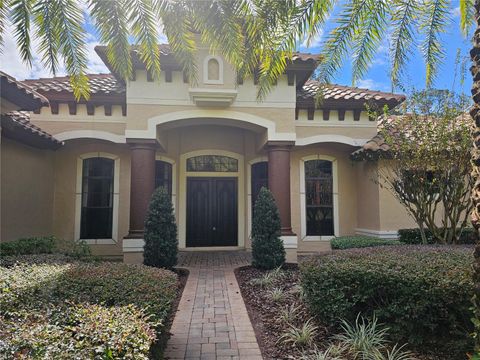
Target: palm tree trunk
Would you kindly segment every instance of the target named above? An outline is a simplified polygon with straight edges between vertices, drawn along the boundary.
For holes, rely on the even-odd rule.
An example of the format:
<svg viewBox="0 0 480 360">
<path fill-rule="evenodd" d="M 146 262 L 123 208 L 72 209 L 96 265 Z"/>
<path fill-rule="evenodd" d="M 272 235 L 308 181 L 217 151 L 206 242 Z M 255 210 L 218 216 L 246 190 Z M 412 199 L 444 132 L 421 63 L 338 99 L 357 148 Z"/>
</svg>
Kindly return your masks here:
<svg viewBox="0 0 480 360">
<path fill-rule="evenodd" d="M 472 94 L 474 104 L 470 113 L 475 122 L 474 140 L 472 158 L 474 185 L 472 191 L 473 209 L 471 218 L 472 224 L 478 232 L 480 229 L 480 0 L 475 0 L 475 16 L 477 27 L 473 37 L 473 46 L 470 53 L 472 62 L 471 72 L 473 77 Z M 474 253 L 474 271 L 473 278 L 475 285 L 474 310 L 475 308 L 475 331 L 476 335 L 475 342 L 475 349 L 477 354 L 480 353 L 480 261 L 480 244 L 477 237 L 477 244 Z"/>
</svg>

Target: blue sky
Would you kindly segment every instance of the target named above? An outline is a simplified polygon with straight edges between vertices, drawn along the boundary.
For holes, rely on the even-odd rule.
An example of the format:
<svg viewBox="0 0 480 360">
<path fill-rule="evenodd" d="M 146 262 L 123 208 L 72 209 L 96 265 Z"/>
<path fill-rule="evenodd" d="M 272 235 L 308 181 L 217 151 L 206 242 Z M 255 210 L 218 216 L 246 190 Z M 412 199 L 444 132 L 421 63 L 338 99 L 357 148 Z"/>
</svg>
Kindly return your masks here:
<svg viewBox="0 0 480 360">
<path fill-rule="evenodd" d="M 467 57 L 470 46 L 470 39 L 462 36 L 459 27 L 459 21 L 458 0 L 452 0 L 451 5 L 452 24 L 442 38 L 445 45 L 445 58 L 439 74 L 434 84 L 436 88 L 447 89 L 469 94 L 471 85 L 471 78 L 468 70 L 471 63 L 467 62 L 464 85 L 460 84 L 461 71 L 455 71 L 455 61 L 458 48 L 461 52 L 461 56 Z M 31 69 L 22 64 L 12 34 L 11 27 L 7 26 L 3 54 L 0 55 L 0 69 L 20 79 L 30 78 L 47 77 L 51 76 L 41 64 L 38 54 L 34 49 L 35 58 Z M 388 41 L 382 45 L 370 69 L 363 79 L 357 82 L 356 86 L 385 91 L 391 91 L 391 84 L 389 78 Z M 410 60 L 406 69 L 403 83 L 407 89 L 420 89 L 425 87 L 425 66 L 420 53 L 417 49 Z M 94 73 L 109 72 L 93 50 L 99 43 L 94 33 L 86 13 L 85 27 L 88 31 L 87 46 L 89 61 L 89 70 Z M 351 85 L 351 67 L 349 61 L 345 61 L 344 65 L 331 81 L 340 84 Z M 322 40 L 325 38 L 321 35 L 307 48 L 300 46 L 301 51 L 319 53 Z M 332 24 L 328 24 L 324 34 L 330 28 Z M 61 68 L 59 74 L 64 75 L 64 69 Z M 455 76 L 457 81 L 453 87 Z"/>
</svg>

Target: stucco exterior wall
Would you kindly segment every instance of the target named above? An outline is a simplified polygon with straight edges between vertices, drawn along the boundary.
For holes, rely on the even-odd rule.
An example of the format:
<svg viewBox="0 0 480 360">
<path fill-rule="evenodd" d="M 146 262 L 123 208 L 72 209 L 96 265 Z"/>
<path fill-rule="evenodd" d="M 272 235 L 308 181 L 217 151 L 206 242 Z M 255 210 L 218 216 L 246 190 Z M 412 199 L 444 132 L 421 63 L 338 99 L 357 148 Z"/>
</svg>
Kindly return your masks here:
<svg viewBox="0 0 480 360">
<path fill-rule="evenodd" d="M 2 137 L 1 147 L 1 241 L 9 241 L 24 237 L 41 236 L 47 236 L 53 234 L 53 227 L 54 171 L 54 160 L 52 151 L 33 148 Z"/>
<path fill-rule="evenodd" d="M 373 230 L 376 231 L 380 230 L 380 186 L 375 181 L 377 173 L 377 163 L 373 162 L 356 162 L 355 165 L 356 169 L 357 195 L 357 230 L 361 231 L 365 230 L 369 231 Z"/>
</svg>

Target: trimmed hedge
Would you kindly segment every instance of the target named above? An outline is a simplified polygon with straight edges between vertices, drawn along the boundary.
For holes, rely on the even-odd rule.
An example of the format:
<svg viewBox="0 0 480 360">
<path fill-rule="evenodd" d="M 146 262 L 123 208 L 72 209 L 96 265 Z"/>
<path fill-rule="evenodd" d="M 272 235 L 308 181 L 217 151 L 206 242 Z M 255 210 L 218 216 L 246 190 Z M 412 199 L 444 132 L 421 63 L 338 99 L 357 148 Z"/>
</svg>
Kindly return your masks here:
<svg viewBox="0 0 480 360">
<path fill-rule="evenodd" d="M 406 342 L 422 351 L 439 350 L 452 355 L 452 359 L 463 356 L 465 352 L 472 349 L 472 340 L 469 335 L 473 330 L 471 304 L 473 285 L 471 274 L 473 260 L 472 249 L 468 247 L 426 246 L 410 246 L 403 246 L 348 250 L 314 258 L 301 264 L 301 281 L 306 301 L 312 312 L 320 321 L 331 326 L 338 326 L 339 318 L 353 322 L 359 314 L 370 317 L 375 313 L 380 322 L 386 325 L 393 341 Z"/>
<path fill-rule="evenodd" d="M 173 301 L 176 297 L 177 279 L 175 274 L 167 270 L 138 265 L 105 262 L 97 263 L 65 262 L 65 258 L 60 258 L 58 263 L 51 262 L 40 264 L 33 260 L 33 264 L 19 263 L 10 268 L 0 267 L 0 326 L 2 337 L 0 344 L 0 352 L 10 359 L 19 357 L 47 359 L 55 358 L 128 359 L 148 359 L 151 346 L 162 332 Z"/>
<path fill-rule="evenodd" d="M 54 236 L 50 236 L 46 237 L 39 237 L 25 238 L 7 242 L 0 242 L 0 256 L 11 256 L 33 254 L 48 254 L 53 253 L 56 248 L 56 240 Z"/>
<path fill-rule="evenodd" d="M 394 240 L 390 240 L 367 236 L 345 236 L 343 237 L 337 237 L 331 240 L 331 245 L 332 249 L 341 249 L 360 248 L 380 246 L 393 245 L 402 245 L 402 243 L 398 241 Z"/>
<path fill-rule="evenodd" d="M 398 229 L 399 241 L 406 244 L 422 244 L 420 229 L 416 228 L 409 229 Z M 476 244 L 476 236 L 475 229 L 470 227 L 464 229 L 461 234 L 459 239 L 458 244 Z M 431 232 L 427 229 L 425 229 L 425 233 L 427 241 L 427 244 L 435 244 L 436 242 Z"/>
</svg>

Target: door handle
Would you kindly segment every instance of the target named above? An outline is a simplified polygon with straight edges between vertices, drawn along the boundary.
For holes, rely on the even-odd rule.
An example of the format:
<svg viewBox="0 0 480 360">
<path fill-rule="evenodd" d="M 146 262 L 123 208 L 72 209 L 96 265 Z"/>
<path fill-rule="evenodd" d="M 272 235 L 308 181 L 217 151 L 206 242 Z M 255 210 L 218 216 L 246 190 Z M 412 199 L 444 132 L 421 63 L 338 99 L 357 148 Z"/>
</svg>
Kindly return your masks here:
<svg viewBox="0 0 480 360">
<path fill-rule="evenodd" d="M 211 229 L 214 231 L 216 231 L 216 227 L 215 226 Z"/>
</svg>

